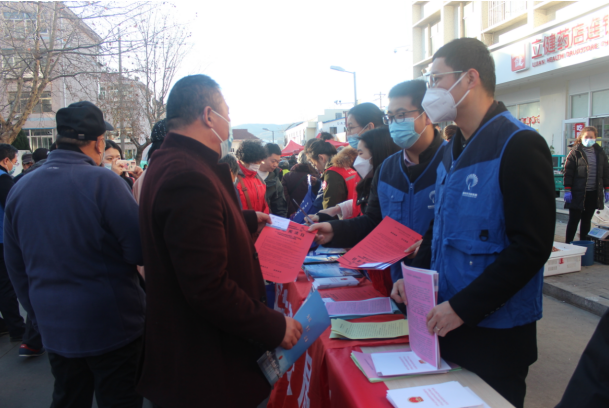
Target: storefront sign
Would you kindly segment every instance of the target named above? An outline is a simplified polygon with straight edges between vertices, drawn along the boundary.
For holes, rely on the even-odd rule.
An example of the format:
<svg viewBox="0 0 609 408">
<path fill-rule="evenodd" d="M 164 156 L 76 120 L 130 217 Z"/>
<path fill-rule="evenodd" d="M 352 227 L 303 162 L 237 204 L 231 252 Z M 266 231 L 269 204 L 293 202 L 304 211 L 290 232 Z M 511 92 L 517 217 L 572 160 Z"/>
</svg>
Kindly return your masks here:
<svg viewBox="0 0 609 408">
<path fill-rule="evenodd" d="M 561 27 L 553 31 L 546 33 L 530 42 L 532 57 L 532 67 L 538 67 L 545 64 L 552 63 L 577 55 L 609 46 L 609 13 L 602 15 L 597 15 L 589 16 L 586 22 L 575 22 L 569 25 Z"/>
<path fill-rule="evenodd" d="M 574 132 L 575 138 L 578 138 L 582 130 L 586 125 L 585 123 L 575 123 L 574 126 Z"/>
<path fill-rule="evenodd" d="M 541 33 L 493 50 L 492 55 L 495 61 L 497 82 L 498 85 L 540 74 L 561 68 L 584 63 L 597 59 L 609 56 L 609 6 L 557 26 Z"/>
</svg>

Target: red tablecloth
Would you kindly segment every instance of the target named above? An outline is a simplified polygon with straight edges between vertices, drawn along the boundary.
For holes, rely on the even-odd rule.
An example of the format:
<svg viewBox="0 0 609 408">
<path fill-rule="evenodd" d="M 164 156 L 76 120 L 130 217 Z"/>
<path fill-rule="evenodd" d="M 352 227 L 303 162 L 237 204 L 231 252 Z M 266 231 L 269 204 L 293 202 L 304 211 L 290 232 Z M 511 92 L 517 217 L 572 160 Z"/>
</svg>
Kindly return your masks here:
<svg viewBox="0 0 609 408">
<path fill-rule="evenodd" d="M 373 384 L 369 382 L 350 359 L 351 351 L 359 346 L 378 346 L 392 344 L 403 344 L 408 342 L 408 336 L 387 340 L 370 340 L 354 341 L 329 338 L 331 328 L 329 327 L 283 377 L 275 385 L 268 404 L 268 408 L 309 407 L 354 407 L 389 406 L 386 397 L 386 386 L 382 383 Z M 276 285 L 276 297 L 275 308 L 292 317 L 306 299 L 312 285 L 302 273 L 296 282 Z M 355 322 L 388 321 L 403 319 L 403 315 L 380 315 L 351 320 Z M 366 281 L 362 285 L 372 285 Z"/>
</svg>

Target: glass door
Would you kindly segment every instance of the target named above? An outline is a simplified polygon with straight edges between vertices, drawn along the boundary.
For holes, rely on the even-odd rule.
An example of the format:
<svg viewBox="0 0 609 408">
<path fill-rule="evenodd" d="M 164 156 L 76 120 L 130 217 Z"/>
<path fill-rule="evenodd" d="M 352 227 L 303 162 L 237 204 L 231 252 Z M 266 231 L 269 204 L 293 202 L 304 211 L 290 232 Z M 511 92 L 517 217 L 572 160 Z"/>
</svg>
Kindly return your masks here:
<svg viewBox="0 0 609 408">
<path fill-rule="evenodd" d="M 563 138 L 564 142 L 563 149 L 563 153 L 565 156 L 568 155 L 570 149 L 576 139 L 576 136 L 582 128 L 588 126 L 588 118 L 574 118 L 574 119 L 563 120 Z"/>
<path fill-rule="evenodd" d="M 596 127 L 598 134 L 597 143 L 602 147 L 605 152 L 609 155 L 609 116 L 605 117 L 590 118 L 590 126 Z"/>
</svg>

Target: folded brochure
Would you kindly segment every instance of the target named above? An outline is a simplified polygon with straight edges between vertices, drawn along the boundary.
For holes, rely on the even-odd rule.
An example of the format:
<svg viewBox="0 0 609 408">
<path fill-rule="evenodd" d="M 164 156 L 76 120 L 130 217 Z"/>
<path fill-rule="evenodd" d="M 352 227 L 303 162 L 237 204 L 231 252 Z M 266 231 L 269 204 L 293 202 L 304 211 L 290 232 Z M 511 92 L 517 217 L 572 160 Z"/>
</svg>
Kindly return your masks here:
<svg viewBox="0 0 609 408">
<path fill-rule="evenodd" d="M 476 394 L 462 386 L 459 382 L 453 381 L 444 383 L 390 390 L 387 391 L 387 398 L 392 405 L 396 408 L 412 407 L 415 403 L 417 408 L 435 408 L 440 406 L 444 408 L 483 408 L 485 404 Z"/>
<path fill-rule="evenodd" d="M 289 350 L 279 347 L 272 351 L 268 351 L 258 359 L 258 364 L 271 385 L 274 385 L 281 376 L 286 373 L 297 360 L 330 325 L 330 319 L 327 313 L 324 302 L 318 292 L 311 292 L 310 296 L 300 308 L 294 317 L 294 319 L 300 322 L 303 328 L 303 334 L 295 346 Z"/>
<path fill-rule="evenodd" d="M 408 335 L 408 325 L 407 320 L 403 319 L 386 322 L 364 322 L 358 323 L 350 322 L 340 319 L 331 319 L 332 325 L 332 329 L 330 334 L 330 338 L 344 338 L 353 340 L 374 339 L 386 339 L 399 337 Z"/>
</svg>

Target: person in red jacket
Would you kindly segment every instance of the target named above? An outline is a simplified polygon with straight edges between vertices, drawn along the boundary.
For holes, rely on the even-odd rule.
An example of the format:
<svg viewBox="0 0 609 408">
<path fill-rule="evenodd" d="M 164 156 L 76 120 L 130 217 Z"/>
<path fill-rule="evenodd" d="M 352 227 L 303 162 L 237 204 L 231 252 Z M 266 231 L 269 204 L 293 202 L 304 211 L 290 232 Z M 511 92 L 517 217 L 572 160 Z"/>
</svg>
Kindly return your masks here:
<svg viewBox="0 0 609 408">
<path fill-rule="evenodd" d="M 266 183 L 258 176 L 258 171 L 262 162 L 267 156 L 266 150 L 259 141 L 253 140 L 246 140 L 241 145 L 236 152 L 236 156 L 239 161 L 239 170 L 236 186 L 238 190 L 241 203 L 244 210 L 253 210 L 269 214 L 269 207 L 266 201 Z"/>
</svg>

